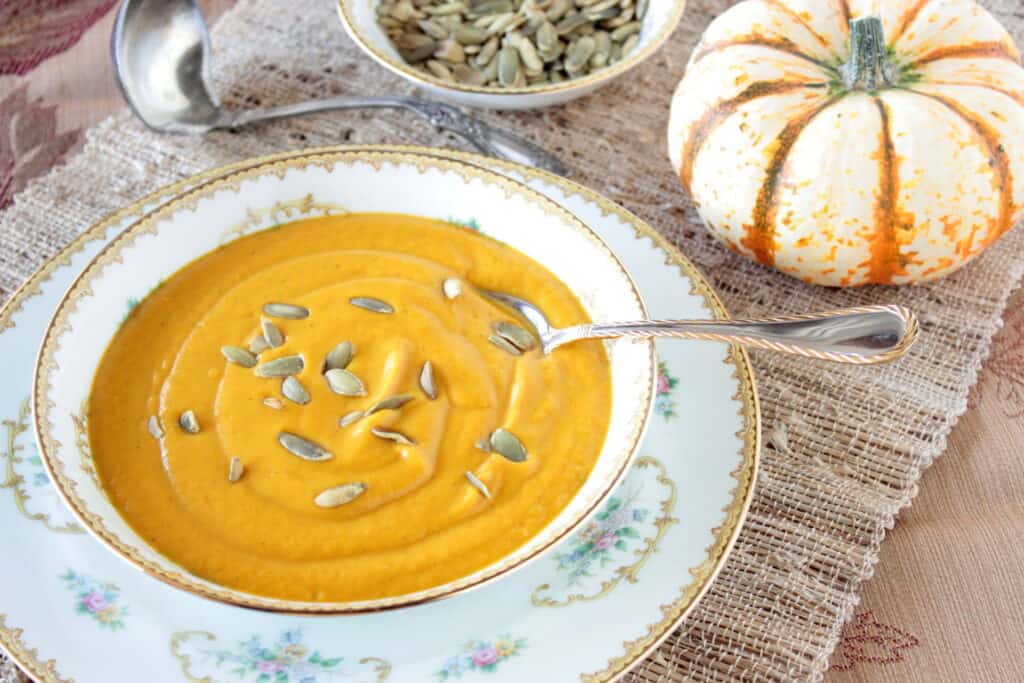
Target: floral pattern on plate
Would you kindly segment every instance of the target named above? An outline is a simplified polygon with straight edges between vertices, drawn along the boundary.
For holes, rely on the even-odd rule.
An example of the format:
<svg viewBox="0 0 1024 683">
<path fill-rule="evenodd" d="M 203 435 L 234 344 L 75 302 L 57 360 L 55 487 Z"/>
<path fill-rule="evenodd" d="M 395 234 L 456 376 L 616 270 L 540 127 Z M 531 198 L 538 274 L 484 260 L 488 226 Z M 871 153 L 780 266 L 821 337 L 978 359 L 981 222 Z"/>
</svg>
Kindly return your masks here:
<svg viewBox="0 0 1024 683">
<path fill-rule="evenodd" d="M 662 361 L 658 365 L 658 374 L 655 401 L 654 412 L 668 421 L 677 416 L 674 394 L 679 381 L 675 376 L 671 375 L 667 367 L 666 363 Z"/>
<path fill-rule="evenodd" d="M 29 432 L 29 399 L 25 398 L 16 416 L 2 420 L 3 433 L 0 437 L 0 489 L 12 490 L 14 503 L 20 514 L 31 520 L 39 522 L 53 532 L 82 534 L 84 530 L 74 520 L 73 516 L 62 503 L 45 470 L 34 440 Z"/>
<path fill-rule="evenodd" d="M 535 589 L 531 598 L 533 605 L 545 607 L 563 607 L 575 602 L 595 600 L 606 595 L 622 581 L 636 582 L 638 573 L 653 553 L 669 527 L 679 521 L 671 516 L 676 500 L 676 486 L 668 476 L 663 464 L 655 458 L 644 456 L 638 459 L 624 481 L 602 509 L 582 530 L 578 531 L 564 551 L 554 554 L 555 570 L 562 579 L 559 587 L 546 582 Z M 656 507 L 659 513 L 655 519 L 653 511 Z"/>
<path fill-rule="evenodd" d="M 216 635 L 203 631 L 187 631 L 174 634 L 171 641 L 171 651 L 181 663 L 186 679 L 191 682 L 234 681 L 249 683 L 324 683 L 328 681 L 344 681 L 348 683 L 380 683 L 388 679 L 392 666 L 385 660 L 369 657 L 352 662 L 341 656 L 324 654 L 306 643 L 302 629 L 284 630 L 278 637 L 265 643 L 262 636 L 254 635 L 232 647 L 222 647 Z"/>
<path fill-rule="evenodd" d="M 127 607 L 118 603 L 120 599 L 120 590 L 115 584 L 98 580 L 90 576 L 69 569 L 59 577 L 65 582 L 66 587 L 76 595 L 76 612 L 90 616 L 100 627 L 112 630 L 117 630 L 125 627 L 124 618 L 128 613 Z"/>
<path fill-rule="evenodd" d="M 526 646 L 527 642 L 525 638 L 514 638 L 506 633 L 491 641 L 473 640 L 466 643 L 460 652 L 446 661 L 442 667 L 434 675 L 441 681 L 462 677 L 463 674 L 476 671 L 493 672 L 506 660 L 522 653 Z"/>
<path fill-rule="evenodd" d="M 447 222 L 472 230 L 478 232 L 482 231 L 478 220 L 474 217 L 470 217 L 466 219 L 460 219 L 453 217 L 447 217 Z"/>
</svg>

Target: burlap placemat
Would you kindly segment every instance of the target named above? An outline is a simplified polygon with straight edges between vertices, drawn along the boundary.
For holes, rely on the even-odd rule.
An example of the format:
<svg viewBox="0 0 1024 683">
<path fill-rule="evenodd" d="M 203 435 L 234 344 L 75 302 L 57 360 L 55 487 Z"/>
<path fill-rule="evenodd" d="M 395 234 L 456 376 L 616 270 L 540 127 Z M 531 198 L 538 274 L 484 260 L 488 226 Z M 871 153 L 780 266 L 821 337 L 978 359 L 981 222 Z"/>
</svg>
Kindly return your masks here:
<svg viewBox="0 0 1024 683">
<path fill-rule="evenodd" d="M 954 421 L 965 410 L 967 393 L 996 333 L 1008 297 L 1024 271 L 1024 232 L 1019 227 L 966 270 L 939 283 L 913 288 L 875 288 L 847 291 L 811 287 L 756 266 L 722 249 L 704 230 L 665 159 L 663 137 L 669 99 L 690 52 L 708 22 L 731 3 L 720 0 L 692 0 L 680 28 L 661 52 L 627 77 L 579 102 L 541 112 L 487 115 L 490 120 L 526 133 L 570 162 L 574 178 L 619 201 L 676 242 L 707 274 L 734 315 L 800 312 L 821 308 L 894 301 L 916 309 L 923 322 L 923 338 L 904 361 L 882 368 L 850 368 L 754 353 L 767 436 L 756 496 L 736 549 L 709 594 L 685 624 L 651 657 L 626 678 L 633 683 L 668 680 L 816 680 L 823 673 L 844 621 L 851 615 L 862 581 L 871 575 L 880 543 L 898 511 L 912 500 L 921 471 L 941 452 Z M 374 112 L 328 114 L 195 138 L 155 136 L 124 113 L 96 127 L 81 155 L 28 188 L 0 219 L 0 295 L 4 298 L 41 263 L 90 224 L 158 186 L 226 161 L 306 146 L 382 142 L 458 146 L 458 142 L 427 129 L 412 115 Z M 340 31 L 331 0 L 248 0 L 229 13 L 214 30 L 213 83 L 228 107 L 271 105 L 338 93 L 364 94 L 407 91 L 406 85 L 369 61 Z M 986 2 L 1020 42 L 1024 27 L 1017 0 Z"/>
</svg>

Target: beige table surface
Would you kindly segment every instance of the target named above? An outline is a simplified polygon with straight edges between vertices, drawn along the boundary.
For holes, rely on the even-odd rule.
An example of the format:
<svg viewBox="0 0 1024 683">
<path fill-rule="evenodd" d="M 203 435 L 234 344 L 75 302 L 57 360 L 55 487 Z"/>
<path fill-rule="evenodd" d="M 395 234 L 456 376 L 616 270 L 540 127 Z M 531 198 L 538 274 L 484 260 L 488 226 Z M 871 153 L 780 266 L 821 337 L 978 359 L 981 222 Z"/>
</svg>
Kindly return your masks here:
<svg viewBox="0 0 1024 683">
<path fill-rule="evenodd" d="M 875 577 L 868 583 L 854 621 L 848 624 L 826 680 L 836 683 L 860 681 L 1024 681 L 1021 644 L 1024 640 L 1024 393 L 1024 293 L 1018 291 L 1007 311 L 1005 323 L 972 396 L 970 408 L 954 430 L 945 455 L 925 473 L 912 508 L 904 512 L 883 546 Z M 0 208 L 7 204 L 26 181 L 58 163 L 80 145 L 85 129 L 123 106 L 109 69 L 108 38 L 113 16 L 110 0 L 76 0 L 82 11 L 60 18 L 68 31 L 92 23 L 77 43 L 21 75 L 0 75 Z M 0 64 L 27 35 L 40 30 L 40 17 L 24 16 L 5 22 L 16 0 L 0 0 Z M 204 0 L 201 4 L 211 21 L 231 4 L 231 0 Z M 72 2 L 39 2 L 43 5 L 76 5 Z"/>
</svg>

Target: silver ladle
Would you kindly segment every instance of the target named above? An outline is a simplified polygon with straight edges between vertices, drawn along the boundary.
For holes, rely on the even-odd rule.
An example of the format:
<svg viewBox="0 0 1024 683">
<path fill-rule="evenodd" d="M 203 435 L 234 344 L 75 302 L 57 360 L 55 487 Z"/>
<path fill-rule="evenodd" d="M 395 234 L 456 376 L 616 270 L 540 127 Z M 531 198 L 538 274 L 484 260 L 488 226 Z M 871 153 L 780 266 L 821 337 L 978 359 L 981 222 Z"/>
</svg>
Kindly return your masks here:
<svg viewBox="0 0 1024 683">
<path fill-rule="evenodd" d="M 340 96 L 268 108 L 225 111 L 205 83 L 204 72 L 211 50 L 206 23 L 194 0 L 125 0 L 119 8 L 111 39 L 112 58 L 117 81 L 131 109 L 151 129 L 162 132 L 183 133 L 204 133 L 213 129 L 234 127 L 253 122 L 327 110 L 377 108 L 405 109 L 416 113 L 433 125 L 459 135 L 485 154 L 564 175 L 568 169 L 560 160 L 524 138 L 491 126 L 448 105 L 407 96 L 359 97 Z"/>
<path fill-rule="evenodd" d="M 546 354 L 563 345 L 584 339 L 630 337 L 638 338 L 669 337 L 721 341 L 819 359 L 854 364 L 873 364 L 893 360 L 903 355 L 916 339 L 919 328 L 916 316 L 908 309 L 895 305 L 880 305 L 834 310 L 809 315 L 745 320 L 649 320 L 629 322 L 600 322 L 555 329 L 538 308 L 525 300 L 504 293 L 482 290 L 484 295 L 518 312 L 534 329 L 540 339 L 542 352 Z"/>
</svg>

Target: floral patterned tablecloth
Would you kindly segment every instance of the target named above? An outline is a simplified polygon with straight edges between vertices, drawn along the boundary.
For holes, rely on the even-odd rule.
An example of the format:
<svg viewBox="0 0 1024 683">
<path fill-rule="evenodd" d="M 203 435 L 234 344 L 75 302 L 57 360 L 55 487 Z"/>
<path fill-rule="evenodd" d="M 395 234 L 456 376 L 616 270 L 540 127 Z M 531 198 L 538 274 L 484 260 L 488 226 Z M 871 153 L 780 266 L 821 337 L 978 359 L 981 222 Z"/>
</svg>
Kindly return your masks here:
<svg viewBox="0 0 1024 683">
<path fill-rule="evenodd" d="M 860 605 L 832 659 L 827 679 L 834 682 L 879 681 L 1024 680 L 1024 668 L 1016 654 L 1024 637 L 1024 593 L 1020 590 L 1019 567 L 1024 566 L 1024 463 L 1024 293 L 1018 291 L 1006 313 L 1005 323 L 972 395 L 971 407 L 954 430 L 944 456 L 925 475 L 915 505 L 901 516 L 884 546 L 876 576 L 867 584 Z M 0 4 L 0 209 L 12 203 L 27 181 L 61 162 L 81 144 L 84 130 L 123 106 L 109 71 L 107 44 L 115 0 L 18 0 Z M 64 577 L 67 587 L 79 594 L 81 611 L 114 630 L 121 623 L 116 590 L 71 573 Z M 210 19 L 225 10 L 232 0 L 207 0 L 201 3 Z M 19 680 L 11 664 L 0 656 L 0 682 Z M 485 643 L 472 652 L 486 656 L 495 648 Z M 674 378 L 662 377 L 666 396 Z M 12 294 L 3 290 L 0 300 Z"/>
</svg>

